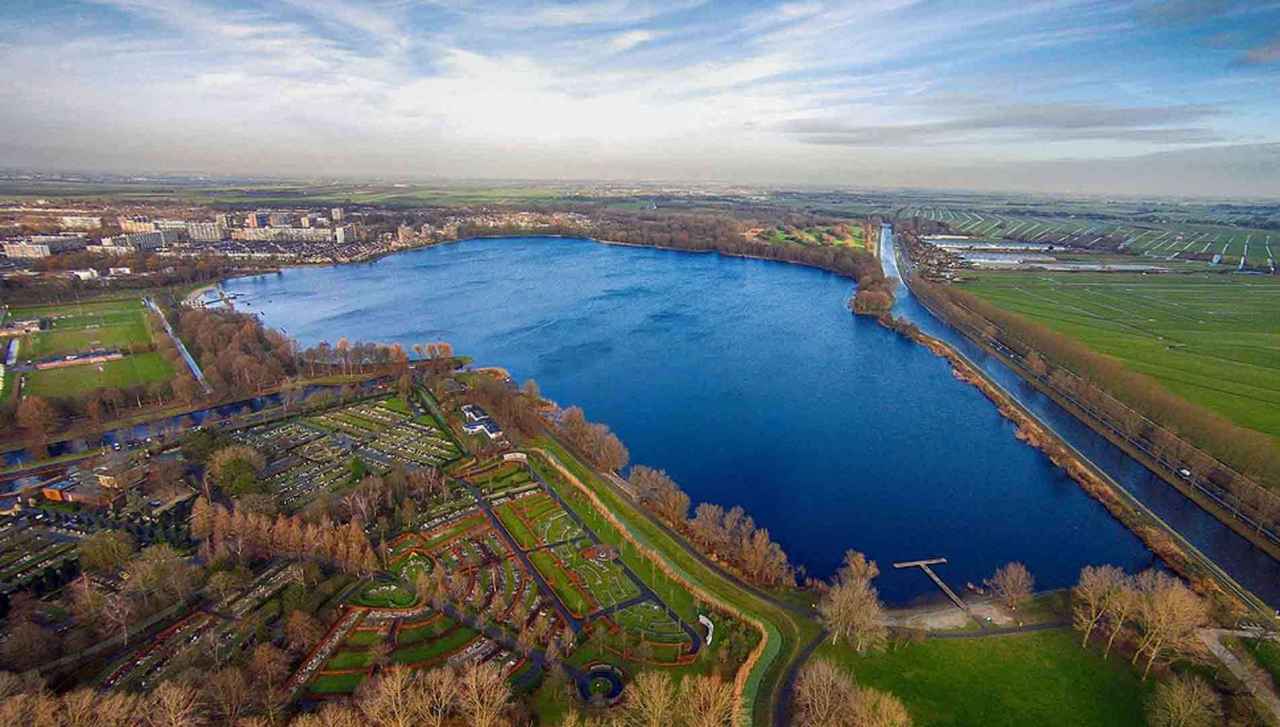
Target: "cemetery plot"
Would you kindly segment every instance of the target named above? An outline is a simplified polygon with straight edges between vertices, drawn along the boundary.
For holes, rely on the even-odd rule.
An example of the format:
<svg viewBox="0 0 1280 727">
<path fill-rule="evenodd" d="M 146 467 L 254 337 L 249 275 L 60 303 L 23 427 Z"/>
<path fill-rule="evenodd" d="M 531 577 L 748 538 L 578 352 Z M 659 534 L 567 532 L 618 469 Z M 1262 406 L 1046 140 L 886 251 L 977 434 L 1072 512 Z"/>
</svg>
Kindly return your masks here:
<svg viewBox="0 0 1280 727">
<path fill-rule="evenodd" d="M 232 435 L 236 441 L 256 448 L 269 458 L 279 457 L 296 448 L 324 437 L 324 432 L 308 426 L 298 421 L 290 421 L 280 424 L 242 430 Z"/>
<path fill-rule="evenodd" d="M 41 528 L 25 528 L 16 528 L 0 541 L 0 591 L 20 589 L 43 573 L 47 568 L 56 568 L 77 557 L 76 545 L 73 539 L 51 533 Z"/>
<path fill-rule="evenodd" d="M 575 582 L 586 589 L 592 598 L 600 607 L 607 608 L 641 596 L 640 590 L 606 547 L 587 547 L 584 541 L 558 545 L 551 549 L 561 566 L 573 575 Z"/>
<path fill-rule="evenodd" d="M 627 631 L 638 635 L 649 641 L 664 643 L 686 644 L 690 642 L 689 636 L 678 622 L 658 602 L 646 601 L 613 612 L 609 617 L 613 622 Z"/>
<path fill-rule="evenodd" d="M 358 442 L 364 451 L 370 453 L 373 459 L 410 466 L 425 466 L 440 467 L 457 459 L 461 453 L 450 437 L 442 431 L 427 417 L 412 418 L 409 414 L 397 410 L 389 400 L 377 404 L 363 403 L 329 411 L 309 418 L 310 423 L 329 431 L 342 434 Z"/>
<path fill-rule="evenodd" d="M 525 465 L 517 462 L 504 462 L 499 465 L 466 475 L 466 479 L 473 485 L 488 495 L 498 495 L 516 490 L 531 484 L 533 480 Z"/>
<path fill-rule="evenodd" d="M 584 532 L 573 519 L 552 497 L 539 491 L 503 502 L 493 509 L 508 531 L 516 540 L 522 549 L 529 550 L 542 545 L 553 544 L 582 537 Z"/>
</svg>

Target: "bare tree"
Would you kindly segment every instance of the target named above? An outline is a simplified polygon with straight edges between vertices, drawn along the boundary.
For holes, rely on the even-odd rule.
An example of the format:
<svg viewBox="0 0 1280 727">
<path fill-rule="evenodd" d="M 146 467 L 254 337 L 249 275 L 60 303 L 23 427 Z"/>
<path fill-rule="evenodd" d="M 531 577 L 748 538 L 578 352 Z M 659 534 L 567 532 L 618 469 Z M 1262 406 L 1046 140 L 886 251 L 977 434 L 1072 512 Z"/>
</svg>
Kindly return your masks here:
<svg viewBox="0 0 1280 727">
<path fill-rule="evenodd" d="M 446 666 L 432 670 L 423 675 L 419 688 L 420 713 L 421 719 L 429 727 L 441 727 L 454 713 L 457 705 L 458 683 L 457 675 L 452 668 Z"/>
<path fill-rule="evenodd" d="M 1147 720 L 1150 727 L 1210 727 L 1224 723 L 1222 706 L 1218 696 L 1208 683 L 1194 675 L 1176 675 L 1156 686 L 1147 710 Z"/>
<path fill-rule="evenodd" d="M 1116 639 L 1125 629 L 1138 610 L 1140 603 L 1140 599 L 1131 579 L 1126 578 L 1124 582 L 1108 596 L 1104 604 L 1104 616 L 1107 626 L 1111 630 L 1104 651 L 1104 658 L 1107 657 Z"/>
<path fill-rule="evenodd" d="M 150 694 L 147 707 L 143 714 L 146 723 L 152 727 L 195 727 L 206 724 L 204 709 L 200 696 L 195 689 L 176 682 L 166 681 L 157 686 Z"/>
<path fill-rule="evenodd" d="M 629 727 L 669 727 L 678 721 L 676 688 L 668 673 L 656 671 L 644 671 L 637 676 L 628 691 L 628 697 L 624 710 L 624 720 Z"/>
<path fill-rule="evenodd" d="M 1136 618 L 1141 634 L 1132 662 L 1136 664 L 1145 653 L 1146 663 L 1143 674 L 1145 680 L 1156 660 L 1174 656 L 1198 653 L 1203 647 L 1197 632 L 1210 620 L 1206 602 L 1178 579 L 1162 572 L 1145 571 L 1136 578 L 1139 601 Z"/>
<path fill-rule="evenodd" d="M 871 585 L 871 579 L 879 574 L 878 565 L 857 551 L 850 550 L 846 552 L 844 564 L 837 574 L 833 583 L 823 596 L 818 605 L 819 616 L 832 635 L 832 644 L 838 643 L 842 639 L 849 641 L 859 653 L 881 648 L 887 640 L 887 629 L 884 622 L 883 608 L 876 589 Z"/>
<path fill-rule="evenodd" d="M 682 680 L 678 702 L 678 709 L 688 727 L 723 727 L 732 723 L 734 711 L 737 706 L 732 683 L 723 680 L 717 676 L 687 676 Z"/>
<path fill-rule="evenodd" d="M 1015 610 L 1019 606 L 1029 601 L 1033 593 L 1034 585 L 1034 579 L 1025 565 L 1019 562 L 1011 562 L 998 569 L 992 577 L 986 583 L 992 589 L 995 596 L 1009 608 Z"/>
<path fill-rule="evenodd" d="M 852 679 L 829 660 L 820 658 L 811 661 L 802 668 L 796 679 L 794 697 L 797 724 L 803 727 L 842 727 L 857 710 L 857 692 Z"/>
<path fill-rule="evenodd" d="M 1117 590 L 1125 586 L 1128 576 L 1116 566 L 1104 565 L 1099 567 L 1085 566 L 1082 570 L 1077 584 L 1072 591 L 1072 606 L 1073 622 L 1076 628 L 1082 632 L 1082 647 L 1087 644 L 1091 634 L 1104 618 L 1106 614 L 1108 600 L 1114 597 Z"/>
<path fill-rule="evenodd" d="M 457 696 L 462 713 L 469 724 L 475 727 L 493 727 L 498 724 L 510 699 L 510 692 L 500 668 L 495 664 L 471 662 L 464 667 L 459 677 L 458 691 Z"/>
</svg>

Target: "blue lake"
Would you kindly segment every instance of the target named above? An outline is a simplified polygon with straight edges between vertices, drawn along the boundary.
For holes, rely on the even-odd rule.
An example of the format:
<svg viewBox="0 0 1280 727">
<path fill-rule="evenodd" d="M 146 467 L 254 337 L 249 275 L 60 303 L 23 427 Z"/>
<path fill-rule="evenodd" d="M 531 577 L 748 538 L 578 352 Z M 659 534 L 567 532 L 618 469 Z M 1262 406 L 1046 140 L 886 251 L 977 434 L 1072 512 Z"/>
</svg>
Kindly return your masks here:
<svg viewBox="0 0 1280 727">
<path fill-rule="evenodd" d="M 1156 563 L 1141 543 L 1042 455 L 1014 439 L 1014 429 L 977 390 L 954 379 L 948 363 L 871 321 L 855 318 L 844 308 L 853 283 L 827 272 L 777 263 L 601 244 L 559 237 L 475 240 L 395 255 L 368 264 L 300 269 L 228 282 L 240 305 L 307 345 L 340 338 L 411 344 L 444 339 L 479 363 L 506 366 L 518 380 L 535 377 L 545 395 L 610 425 L 630 448 L 632 462 L 664 468 L 697 500 L 743 506 L 812 575 L 828 577 L 849 547 L 863 551 L 882 565 L 878 585 L 888 602 L 903 603 L 939 595 L 922 573 L 893 571 L 891 561 L 948 557 L 939 573 L 955 587 L 979 582 L 1005 561 L 1023 560 L 1044 588 L 1070 585 L 1085 564 L 1113 563 L 1135 571 Z"/>
</svg>

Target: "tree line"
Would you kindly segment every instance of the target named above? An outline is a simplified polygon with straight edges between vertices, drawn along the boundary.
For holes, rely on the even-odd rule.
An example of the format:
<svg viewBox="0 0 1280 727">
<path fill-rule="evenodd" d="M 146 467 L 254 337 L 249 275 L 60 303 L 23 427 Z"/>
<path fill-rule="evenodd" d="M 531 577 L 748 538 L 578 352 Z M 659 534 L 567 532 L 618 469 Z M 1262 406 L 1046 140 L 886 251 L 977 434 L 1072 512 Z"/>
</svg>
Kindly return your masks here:
<svg viewBox="0 0 1280 727">
<path fill-rule="evenodd" d="M 664 471 L 637 465 L 631 471 L 628 481 L 640 504 L 674 529 L 686 535 L 705 552 L 725 562 L 754 584 L 769 587 L 795 587 L 797 578 L 797 571 L 780 545 L 772 540 L 768 530 L 757 526 L 752 518 L 739 505 L 726 509 L 714 503 L 700 503 L 695 510 L 693 517 L 689 517 L 690 498 Z"/>
</svg>

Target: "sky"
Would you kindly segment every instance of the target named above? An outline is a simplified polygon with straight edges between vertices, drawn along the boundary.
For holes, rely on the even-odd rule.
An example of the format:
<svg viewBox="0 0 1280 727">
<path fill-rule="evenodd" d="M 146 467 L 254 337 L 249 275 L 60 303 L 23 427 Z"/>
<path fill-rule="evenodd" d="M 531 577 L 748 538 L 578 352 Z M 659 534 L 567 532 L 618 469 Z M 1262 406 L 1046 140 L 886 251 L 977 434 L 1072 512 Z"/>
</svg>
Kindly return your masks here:
<svg viewBox="0 0 1280 727">
<path fill-rule="evenodd" d="M 949 187 L 1057 192 L 1280 197 L 1280 0 L 1019 0 L 1012 2 L 897 0 L 764 2 L 596 0 L 577 3 L 447 0 L 5 0 L 0 3 L 0 166 L 61 170 L 321 177 L 671 180 L 866 187 Z"/>
</svg>

